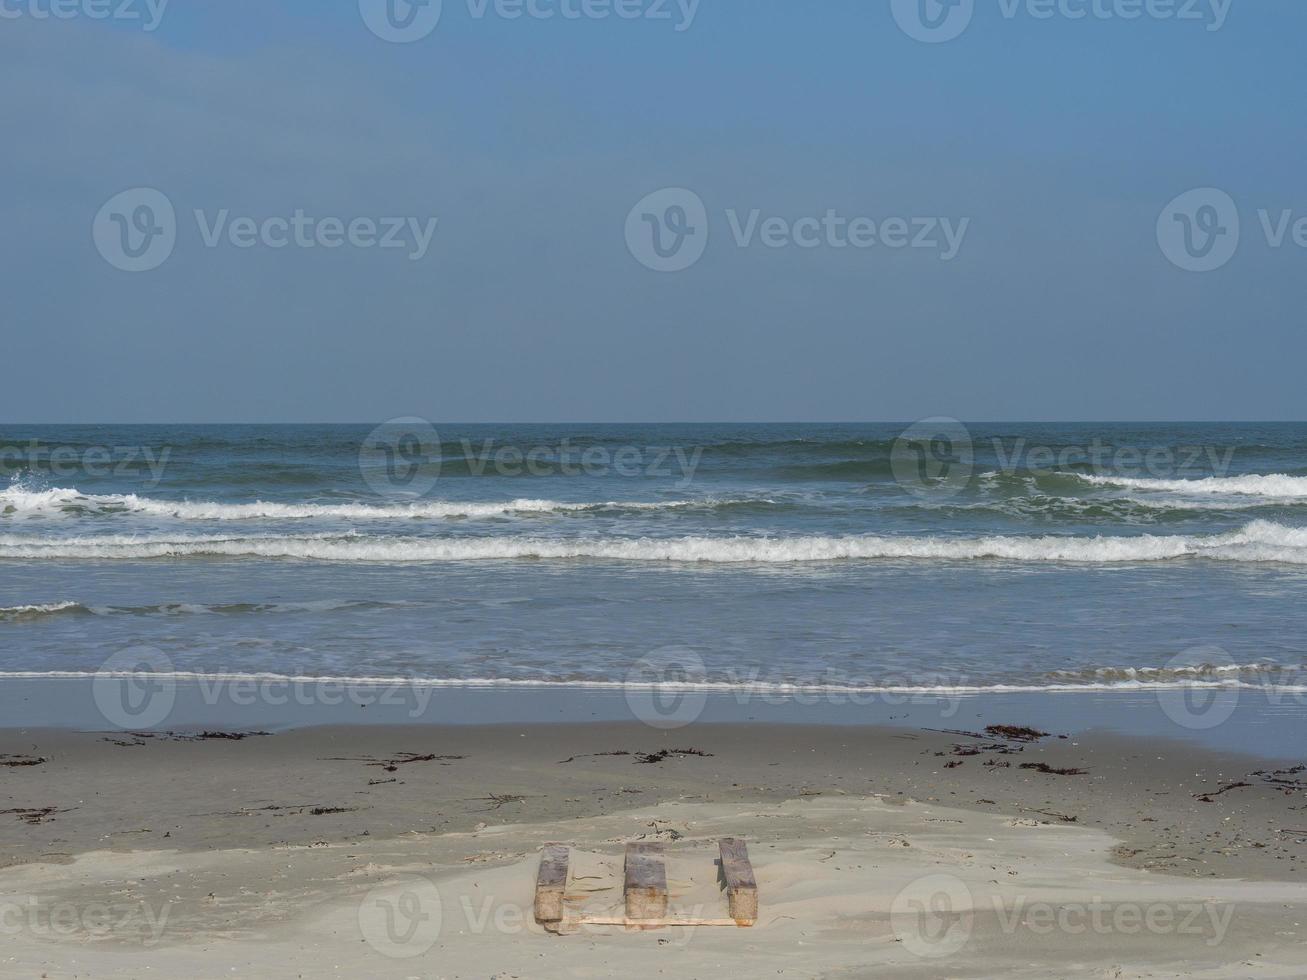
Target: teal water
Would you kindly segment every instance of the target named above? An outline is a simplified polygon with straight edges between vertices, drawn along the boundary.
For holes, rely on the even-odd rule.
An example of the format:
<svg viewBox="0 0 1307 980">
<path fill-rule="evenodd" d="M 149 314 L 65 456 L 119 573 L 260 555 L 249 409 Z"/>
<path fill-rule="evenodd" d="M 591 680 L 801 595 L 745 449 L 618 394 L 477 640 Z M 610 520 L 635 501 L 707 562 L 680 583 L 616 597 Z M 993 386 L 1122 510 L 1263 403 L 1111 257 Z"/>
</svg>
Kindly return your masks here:
<svg viewBox="0 0 1307 980">
<path fill-rule="evenodd" d="M 0 673 L 90 672 L 117 650 L 143 644 L 158 649 L 177 671 L 615 684 L 660 650 L 703 665 L 691 679 L 712 684 L 774 683 L 858 687 L 1094 687 L 1210 679 L 1295 685 L 1307 640 L 1307 424 L 987 424 L 871 425 L 433 425 L 406 422 L 383 426 L 0 426 Z"/>
</svg>

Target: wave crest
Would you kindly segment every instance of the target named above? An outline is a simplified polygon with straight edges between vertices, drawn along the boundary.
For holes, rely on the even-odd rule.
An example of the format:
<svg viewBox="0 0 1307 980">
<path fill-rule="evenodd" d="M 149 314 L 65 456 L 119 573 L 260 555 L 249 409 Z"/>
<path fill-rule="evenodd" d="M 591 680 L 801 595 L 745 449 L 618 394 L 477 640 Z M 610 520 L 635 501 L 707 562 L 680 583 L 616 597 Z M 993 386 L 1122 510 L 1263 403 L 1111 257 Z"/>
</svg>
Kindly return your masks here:
<svg viewBox="0 0 1307 980">
<path fill-rule="evenodd" d="M 1307 477 L 1282 474 L 1253 474 L 1235 477 L 1209 477 L 1194 479 L 1160 479 L 1082 474 L 1075 474 L 1082 480 L 1091 484 L 1156 491 L 1207 494 L 1247 495 L 1275 498 L 1292 498 L 1307 497 Z"/>
<path fill-rule="evenodd" d="M 0 620 L 9 622 L 43 618 L 67 613 L 87 611 L 79 602 L 70 601 L 52 603 L 21 605 L 5 607 L 0 607 Z"/>
<path fill-rule="evenodd" d="M 18 516 L 98 514 L 133 514 L 187 520 L 205 521 L 338 519 L 345 520 L 403 520 L 499 517 L 519 514 L 588 513 L 726 508 L 743 505 L 767 505 L 774 502 L 767 498 L 737 499 L 704 498 L 699 500 L 576 502 L 524 498 L 503 502 L 414 501 L 385 504 L 355 503 L 286 503 L 278 502 L 226 503 L 211 501 L 168 501 L 130 494 L 112 495 L 85 494 L 69 487 L 33 491 L 16 485 L 0 492 L 0 514 Z"/>
<path fill-rule="evenodd" d="M 603 559 L 639 562 L 730 564 L 775 564 L 888 559 L 921 560 L 995 560 L 1097 564 L 1162 561 L 1192 558 L 1234 562 L 1279 562 L 1307 565 L 1307 530 L 1256 520 L 1237 531 L 1212 535 L 1056 536 L 994 536 L 982 537 L 896 536 L 688 537 L 662 538 L 497 536 L 451 538 L 362 535 L 357 533 L 243 537 L 198 536 L 166 537 L 115 535 L 43 538 L 20 535 L 0 535 L 0 559 L 141 559 L 195 557 L 243 557 L 355 562 L 427 562 L 520 559 Z"/>
<path fill-rule="evenodd" d="M 859 684 L 712 680 L 645 683 L 597 679 L 535 679 L 492 677 L 441 678 L 409 676 L 347 676 L 233 672 L 173 671 L 158 673 L 76 670 L 0 670 L 0 682 L 11 680 L 47 681 L 54 680 L 86 681 L 101 677 L 152 677 L 168 682 L 212 684 L 221 683 L 256 683 L 276 685 L 355 685 L 362 688 L 405 687 L 416 689 L 481 689 L 514 688 L 615 691 L 652 690 L 667 692 L 700 691 L 711 694 L 795 695 L 834 694 L 869 696 L 882 695 L 914 695 L 939 698 L 1028 693 L 1080 693 L 1103 692 L 1124 693 L 1190 689 L 1257 690 L 1262 692 L 1307 693 L 1307 684 L 1260 684 L 1238 679 L 1084 680 L 1070 683 L 1051 681 L 1036 683 L 911 683 Z"/>
</svg>

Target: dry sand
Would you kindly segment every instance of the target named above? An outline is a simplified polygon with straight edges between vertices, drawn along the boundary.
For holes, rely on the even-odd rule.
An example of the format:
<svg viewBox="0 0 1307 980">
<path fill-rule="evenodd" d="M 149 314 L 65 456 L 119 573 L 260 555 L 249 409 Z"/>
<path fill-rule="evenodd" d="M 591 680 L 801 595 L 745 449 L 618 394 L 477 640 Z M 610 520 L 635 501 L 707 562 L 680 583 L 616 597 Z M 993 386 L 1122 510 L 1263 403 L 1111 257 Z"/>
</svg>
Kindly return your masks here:
<svg viewBox="0 0 1307 980">
<path fill-rule="evenodd" d="M 531 727 L 318 728 L 236 740 L 10 731 L 0 733 L 4 803 L 0 807 L 0 975 L 19 977 L 707 977 L 731 974 L 792 977 L 1307 977 L 1304 789 L 1296 771 L 1174 744 L 1095 736 L 1030 742 L 927 731 L 731 725 L 660 734 L 638 724 Z M 706 927 L 643 931 L 577 925 L 564 936 L 546 935 L 530 918 L 538 847 L 559 840 L 573 846 L 572 911 L 602 914 L 621 909 L 621 845 L 638 838 L 665 842 L 674 914 L 725 917 L 712 842 L 725 835 L 747 838 L 761 889 L 761 919 L 753 929 Z"/>
</svg>

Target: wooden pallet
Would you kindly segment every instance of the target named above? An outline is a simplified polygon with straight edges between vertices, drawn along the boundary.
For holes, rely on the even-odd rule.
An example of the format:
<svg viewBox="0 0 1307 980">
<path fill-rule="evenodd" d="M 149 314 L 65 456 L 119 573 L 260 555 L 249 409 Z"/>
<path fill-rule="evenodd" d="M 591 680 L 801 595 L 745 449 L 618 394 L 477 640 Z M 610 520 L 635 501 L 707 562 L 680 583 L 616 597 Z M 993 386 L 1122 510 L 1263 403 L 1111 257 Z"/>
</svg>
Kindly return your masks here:
<svg viewBox="0 0 1307 980">
<path fill-rule="evenodd" d="M 758 915 L 757 884 L 745 841 L 733 838 L 719 840 L 719 877 L 727 896 L 729 918 L 695 918 L 669 915 L 666 871 L 662 843 L 634 842 L 626 845 L 624 865 L 624 916 L 566 916 L 565 896 L 569 867 L 569 850 L 565 845 L 551 844 L 542 849 L 536 885 L 534 910 L 536 921 L 550 931 L 559 932 L 565 926 L 606 925 L 645 929 L 681 926 L 727 926 L 750 927 L 756 923 Z"/>
</svg>

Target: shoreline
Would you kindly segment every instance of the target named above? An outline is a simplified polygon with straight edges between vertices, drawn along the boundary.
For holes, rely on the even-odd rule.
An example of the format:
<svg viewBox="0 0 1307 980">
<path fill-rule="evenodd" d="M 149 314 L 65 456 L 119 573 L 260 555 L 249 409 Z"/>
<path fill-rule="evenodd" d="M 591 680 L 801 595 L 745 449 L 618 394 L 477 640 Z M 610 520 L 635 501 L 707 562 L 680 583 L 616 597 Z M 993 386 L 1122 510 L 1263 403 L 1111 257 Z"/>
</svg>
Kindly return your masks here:
<svg viewBox="0 0 1307 980">
<path fill-rule="evenodd" d="M 60 793 L 91 793 L 103 808 L 88 833 L 104 835 L 106 818 L 137 822 L 142 801 L 122 793 L 123 785 L 151 778 L 138 771 L 144 763 L 185 776 L 193 765 L 209 767 L 208 775 L 241 780 L 225 792 L 285 795 L 298 782 L 314 805 L 334 809 L 342 802 L 330 794 L 367 797 L 368 809 L 383 810 L 391 833 L 414 833 L 407 802 L 390 809 L 389 786 L 409 786 L 400 796 L 422 808 L 449 791 L 440 776 L 459 775 L 472 763 L 473 778 L 489 784 L 505 776 L 534 793 L 513 803 L 530 815 L 592 814 L 611 804 L 604 779 L 638 781 L 659 803 L 694 796 L 734 802 L 774 802 L 820 795 L 896 796 L 986 812 L 1027 813 L 1058 824 L 1131 830 L 1140 842 L 1167 836 L 1141 827 L 1153 810 L 1176 821 L 1172 829 L 1198 851 L 1200 836 L 1228 829 L 1236 840 L 1255 822 L 1293 827 L 1293 811 L 1307 796 L 1307 776 L 1264 756 L 1212 751 L 1176 740 L 1145 740 L 1104 733 L 1071 734 L 1048 732 L 1031 741 L 971 728 L 708 724 L 661 732 L 635 722 L 558 722 L 549 724 L 318 726 L 281 731 L 204 731 L 76 732 L 54 729 L 0 729 L 0 761 L 9 775 L 3 789 L 11 807 L 38 787 L 52 790 L 52 814 L 77 812 Z M 571 808 L 528 804 L 551 777 L 578 774 L 587 796 L 570 796 Z M 194 846 L 240 847 L 270 843 L 238 826 L 205 825 Z M 20 853 L 37 856 L 21 815 L 10 825 L 0 820 L 0 861 L 11 864 Z M 1238 876 L 1273 877 L 1281 859 L 1296 866 L 1297 852 L 1276 847 L 1265 862 L 1239 857 Z M 204 794 L 212 788 L 187 783 L 182 807 L 205 812 Z M 69 832 L 80 817 L 62 819 L 59 840 L 74 847 L 94 843 Z M 188 847 L 189 839 L 181 826 L 170 831 L 168 849 Z M 1150 867 L 1147 848 L 1121 860 L 1124 866 Z M 1235 867 L 1213 851 L 1210 875 Z M 1180 857 L 1150 866 L 1182 871 Z M 468 831 L 452 814 L 441 829 Z M 1137 826 L 1120 817 L 1131 809 L 1141 818 Z M 380 779 L 357 784 L 360 772 Z M 635 793 L 621 785 L 617 797 Z"/>
<path fill-rule="evenodd" d="M 1294 760 L 1302 737 L 1305 695 L 1284 688 L 1244 687 L 1231 684 L 1100 690 L 979 691 L 840 691 L 706 690 L 669 684 L 618 684 L 602 687 L 575 684 L 518 686 L 355 679 L 288 678 L 264 675 L 234 675 L 206 678 L 153 675 L 125 671 L 73 677 L 0 677 L 0 730 L 30 728 L 94 731 L 235 729 L 281 732 L 324 726 L 442 726 L 643 722 L 650 730 L 673 732 L 705 724 L 847 727 L 983 728 L 987 724 L 1022 724 L 1066 734 L 1104 733 L 1124 737 L 1174 740 L 1213 751 L 1239 752 L 1279 761 Z"/>
</svg>

